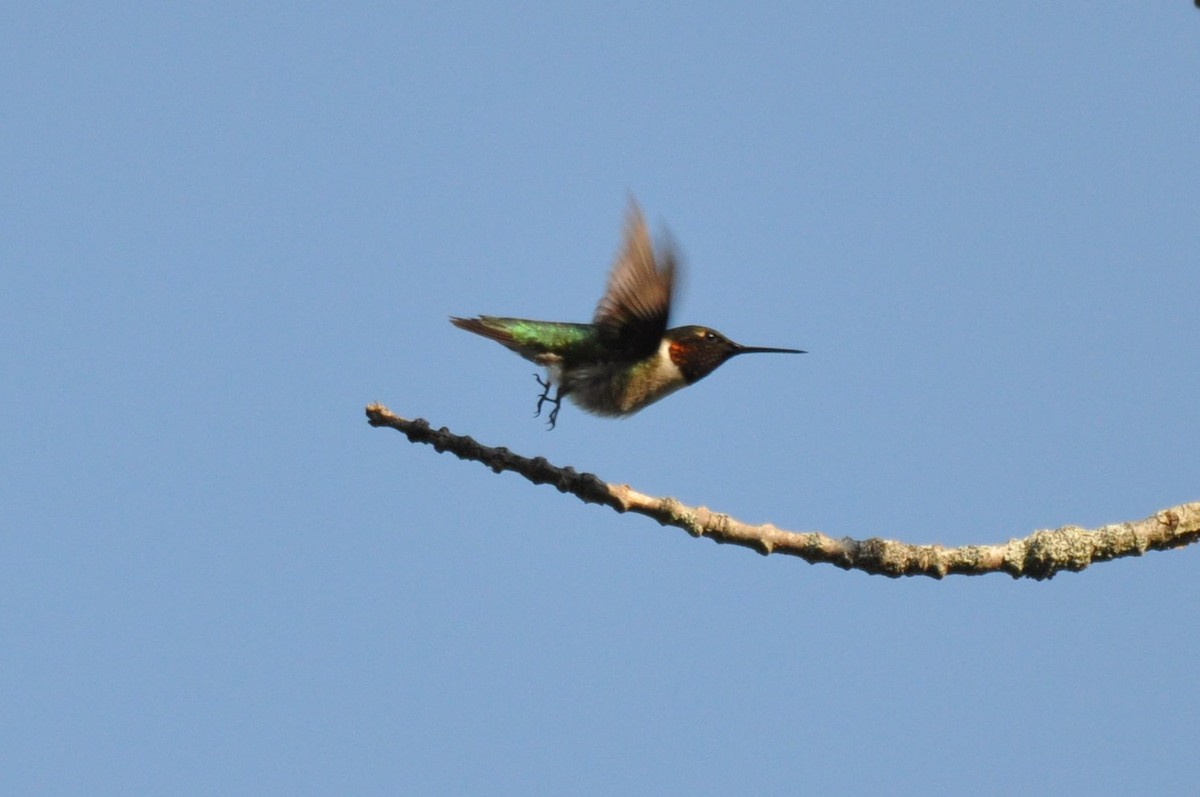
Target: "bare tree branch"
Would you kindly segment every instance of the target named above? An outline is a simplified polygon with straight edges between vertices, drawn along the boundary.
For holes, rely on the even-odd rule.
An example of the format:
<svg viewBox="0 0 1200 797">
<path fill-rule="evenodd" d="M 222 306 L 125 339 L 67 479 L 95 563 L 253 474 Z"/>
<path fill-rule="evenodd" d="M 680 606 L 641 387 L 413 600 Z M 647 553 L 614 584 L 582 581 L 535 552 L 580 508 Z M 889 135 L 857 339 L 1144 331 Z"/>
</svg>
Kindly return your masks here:
<svg viewBox="0 0 1200 797">
<path fill-rule="evenodd" d="M 680 528 L 692 535 L 751 548 L 764 555 L 774 553 L 795 555 L 810 563 L 828 563 L 842 568 L 895 577 L 923 575 L 939 579 L 950 574 L 973 575 L 1002 572 L 1016 578 L 1048 579 L 1061 571 L 1079 571 L 1096 562 L 1185 546 L 1200 540 L 1200 502 L 1185 504 L 1158 512 L 1143 520 L 1108 525 L 1092 530 L 1072 526 L 1036 531 L 1027 537 L 993 545 L 972 545 L 950 548 L 937 545 L 915 545 L 877 538 L 862 540 L 832 538 L 819 532 L 790 532 L 769 524 L 753 526 L 703 507 L 689 507 L 674 499 L 650 497 L 624 485 L 609 485 L 594 475 L 552 465 L 542 457 L 526 458 L 504 448 L 483 446 L 471 438 L 454 434 L 444 428 L 433 430 L 425 419 L 405 420 L 378 403 L 365 408 L 371 426 L 395 428 L 413 442 L 432 445 L 436 450 L 485 464 L 495 472 L 514 471 L 535 484 L 553 484 L 559 491 L 572 493 L 585 502 L 603 504 L 619 512 L 633 512 L 653 518 L 661 524 Z"/>
</svg>

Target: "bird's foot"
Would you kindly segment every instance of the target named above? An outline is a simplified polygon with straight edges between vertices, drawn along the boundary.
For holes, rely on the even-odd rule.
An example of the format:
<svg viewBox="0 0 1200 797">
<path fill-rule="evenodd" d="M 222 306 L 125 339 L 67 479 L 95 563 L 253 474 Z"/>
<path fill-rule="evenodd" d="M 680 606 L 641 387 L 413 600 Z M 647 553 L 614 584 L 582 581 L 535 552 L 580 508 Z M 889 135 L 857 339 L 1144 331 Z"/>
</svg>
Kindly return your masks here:
<svg viewBox="0 0 1200 797">
<path fill-rule="evenodd" d="M 543 389 L 543 393 L 539 396 L 536 407 L 535 417 L 539 417 L 541 413 L 543 404 L 548 401 L 552 402 L 555 400 L 550 398 L 549 393 L 551 387 L 551 383 L 549 379 L 543 380 L 539 373 L 534 373 L 535 379 Z"/>
<path fill-rule="evenodd" d="M 535 373 L 534 375 L 539 385 L 543 388 L 543 393 L 539 396 L 536 407 L 535 417 L 540 417 L 543 405 L 548 402 L 554 405 L 548 416 L 548 426 L 550 431 L 555 428 L 557 417 L 561 404 L 561 387 L 556 393 L 555 397 L 551 398 L 549 394 L 552 384 L 549 379 L 543 380 L 539 374 Z"/>
</svg>

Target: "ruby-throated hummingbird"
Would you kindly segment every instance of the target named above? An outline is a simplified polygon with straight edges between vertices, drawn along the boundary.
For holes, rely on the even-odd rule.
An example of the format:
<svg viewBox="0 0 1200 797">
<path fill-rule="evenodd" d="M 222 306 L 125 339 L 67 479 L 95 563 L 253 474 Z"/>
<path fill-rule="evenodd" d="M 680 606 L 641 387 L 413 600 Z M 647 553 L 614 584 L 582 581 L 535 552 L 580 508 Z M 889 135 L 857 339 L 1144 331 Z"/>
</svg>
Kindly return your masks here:
<svg viewBox="0 0 1200 797">
<path fill-rule="evenodd" d="M 562 397 L 568 397 L 585 410 L 599 415 L 624 416 L 635 412 L 681 388 L 699 381 L 733 356 L 749 353 L 806 353 L 795 349 L 743 346 L 706 327 L 690 325 L 667 329 L 677 265 L 675 253 L 669 245 L 661 247 L 656 258 L 643 216 L 635 203 L 630 203 L 622 246 L 591 323 L 552 322 L 493 316 L 449 319 L 458 327 L 496 341 L 530 361 L 548 368 L 548 379 L 535 375 L 542 388 L 535 415 L 540 415 L 543 403 L 553 403 L 548 426 L 554 429 Z M 557 385 L 555 396 L 550 398 L 550 386 Z"/>
</svg>

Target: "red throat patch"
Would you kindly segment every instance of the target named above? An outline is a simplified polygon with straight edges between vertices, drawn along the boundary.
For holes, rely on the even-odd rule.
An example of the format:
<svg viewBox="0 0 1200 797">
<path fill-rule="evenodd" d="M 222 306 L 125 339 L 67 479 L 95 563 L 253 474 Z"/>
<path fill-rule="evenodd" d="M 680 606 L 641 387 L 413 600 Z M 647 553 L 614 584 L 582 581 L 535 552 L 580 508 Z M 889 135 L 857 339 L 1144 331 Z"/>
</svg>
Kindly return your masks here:
<svg viewBox="0 0 1200 797">
<path fill-rule="evenodd" d="M 679 342 L 671 341 L 668 346 L 668 354 L 671 362 L 678 366 L 680 365 L 683 351 L 683 347 Z"/>
</svg>

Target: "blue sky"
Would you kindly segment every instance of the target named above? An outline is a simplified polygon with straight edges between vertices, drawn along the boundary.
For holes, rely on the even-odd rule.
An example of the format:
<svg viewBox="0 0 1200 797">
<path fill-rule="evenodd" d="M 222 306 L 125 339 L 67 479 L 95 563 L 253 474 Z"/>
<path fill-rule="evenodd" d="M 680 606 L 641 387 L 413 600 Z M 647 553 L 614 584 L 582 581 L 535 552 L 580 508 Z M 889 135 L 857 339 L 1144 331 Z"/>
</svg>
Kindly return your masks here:
<svg viewBox="0 0 1200 797">
<path fill-rule="evenodd" d="M 1200 14 L 1190 3 L 705 5 L 473 5 L 9 4 L 0 10 L 0 333 L 0 476 L 1 792 L 15 794 L 276 794 L 949 793 L 1186 793 L 1195 788 L 1200 550 L 1158 553 L 1032 584 L 1005 578 L 893 581 L 712 544 L 451 458 L 364 423 L 367 402 L 661 495 L 791 529 L 949 544 L 1001 541 L 1039 528 L 1124 521 L 1200 497 L 1196 298 L 1200 293 Z M 552 434 L 534 417 L 534 368 L 499 347 L 452 328 L 446 316 L 482 313 L 587 321 L 602 290 L 630 193 L 683 253 L 687 270 L 673 321 L 711 325 L 744 343 L 808 348 L 804 358 L 745 357 L 627 421 L 599 419 L 566 405 Z"/>
</svg>

